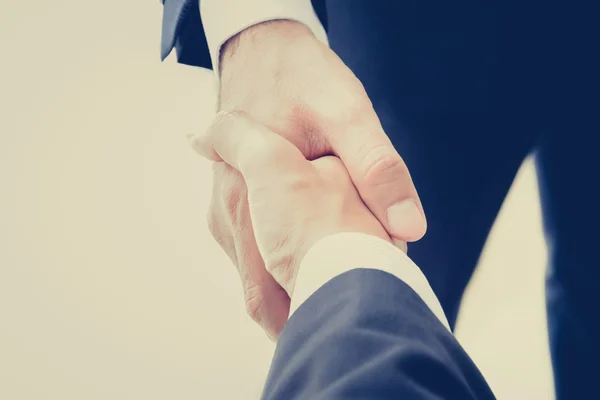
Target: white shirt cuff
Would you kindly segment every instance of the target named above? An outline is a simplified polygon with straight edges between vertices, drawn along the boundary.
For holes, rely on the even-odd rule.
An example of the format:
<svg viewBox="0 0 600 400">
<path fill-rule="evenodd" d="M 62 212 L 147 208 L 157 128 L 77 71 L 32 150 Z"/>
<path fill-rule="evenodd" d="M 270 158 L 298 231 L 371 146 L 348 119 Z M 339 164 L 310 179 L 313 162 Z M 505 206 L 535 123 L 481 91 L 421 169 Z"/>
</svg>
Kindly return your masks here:
<svg viewBox="0 0 600 400">
<path fill-rule="evenodd" d="M 332 235 L 323 238 L 311 247 L 303 259 L 296 279 L 291 301 L 290 316 L 315 292 L 328 281 L 345 272 L 359 268 L 374 269 L 386 272 L 401 280 L 413 289 L 431 310 L 445 327 L 450 330 L 448 322 L 439 301 L 421 270 L 404 252 L 388 242 L 377 237 L 361 233 L 346 232 Z"/>
<path fill-rule="evenodd" d="M 222 45 L 230 38 L 247 28 L 262 22 L 281 19 L 293 20 L 304 24 L 311 29 L 317 38 L 327 44 L 326 33 L 313 8 L 310 0 L 200 0 L 200 12 L 214 71 L 219 79 L 219 56 Z"/>
</svg>

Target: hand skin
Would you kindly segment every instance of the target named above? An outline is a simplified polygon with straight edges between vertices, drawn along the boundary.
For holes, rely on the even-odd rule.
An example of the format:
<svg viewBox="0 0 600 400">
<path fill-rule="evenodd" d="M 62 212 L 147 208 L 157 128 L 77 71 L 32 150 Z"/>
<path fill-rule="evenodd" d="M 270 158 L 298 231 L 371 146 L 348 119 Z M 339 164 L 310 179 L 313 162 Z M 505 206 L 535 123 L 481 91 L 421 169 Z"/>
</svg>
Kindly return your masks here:
<svg viewBox="0 0 600 400">
<path fill-rule="evenodd" d="M 363 200 L 391 235 L 399 240 L 412 241 L 420 239 L 426 231 L 426 222 L 418 196 L 406 166 L 385 133 L 361 83 L 332 50 L 320 42 L 307 27 L 297 22 L 278 20 L 256 25 L 245 30 L 225 44 L 221 54 L 221 76 L 218 110 L 223 111 L 244 111 L 273 131 L 295 144 L 308 160 L 334 154 L 342 160 Z M 388 215 L 388 208 L 400 203 L 391 213 L 400 215 Z"/>
<path fill-rule="evenodd" d="M 218 107 L 220 111 L 242 112 L 296 146 L 305 159 L 314 160 L 330 155 L 338 156 L 362 200 L 399 247 L 407 247 L 405 242 L 419 240 L 426 231 L 426 223 L 421 204 L 407 168 L 385 133 L 361 83 L 332 50 L 320 42 L 305 25 L 296 22 L 280 20 L 262 23 L 246 29 L 226 43 L 221 52 L 221 75 Z M 271 338 L 276 337 L 287 317 L 289 309 L 289 296 L 266 270 L 254 238 L 244 178 L 233 168 L 218 162 L 213 173 L 213 198 L 209 213 L 209 224 L 212 234 L 237 267 L 241 275 L 247 309 L 250 316 L 265 328 Z M 247 133 L 242 130 L 235 133 L 238 140 L 254 145 L 242 137 Z M 278 164 L 272 164 L 270 168 L 276 170 Z"/>
<path fill-rule="evenodd" d="M 300 264 L 308 249 L 323 237 L 340 232 L 362 232 L 392 242 L 387 232 L 362 201 L 340 159 L 333 156 L 327 156 L 310 161 L 291 143 L 242 112 L 222 113 L 218 114 L 206 134 L 192 138 L 191 145 L 198 153 L 214 161 L 216 170 L 232 169 L 247 188 L 248 208 L 241 214 L 238 207 L 229 207 L 225 214 L 210 218 L 211 231 L 216 237 L 237 236 L 242 225 L 253 233 L 254 243 L 246 243 L 247 247 L 254 247 L 264 263 L 264 269 L 284 291 L 285 297 L 277 299 L 279 304 L 284 303 L 285 307 L 278 309 L 278 304 L 269 304 L 273 299 L 267 299 L 255 291 L 254 295 L 262 296 L 247 309 L 272 339 L 276 340 L 288 317 L 289 303 Z M 240 269 L 241 276 L 249 275 L 249 271 Z M 252 264 L 247 263 L 238 268 L 252 268 Z"/>
</svg>

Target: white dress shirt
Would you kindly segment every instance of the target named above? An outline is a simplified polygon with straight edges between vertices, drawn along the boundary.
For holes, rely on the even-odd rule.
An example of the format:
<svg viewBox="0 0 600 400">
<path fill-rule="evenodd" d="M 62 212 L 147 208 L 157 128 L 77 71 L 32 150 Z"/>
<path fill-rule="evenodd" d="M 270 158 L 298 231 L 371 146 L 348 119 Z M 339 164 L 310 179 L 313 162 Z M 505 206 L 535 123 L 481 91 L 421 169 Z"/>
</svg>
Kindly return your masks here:
<svg viewBox="0 0 600 400">
<path fill-rule="evenodd" d="M 347 232 L 331 235 L 323 238 L 311 247 L 303 259 L 300 266 L 291 300 L 290 317 L 300 305 L 322 286 L 330 280 L 343 273 L 358 268 L 381 270 L 390 274 L 392 279 L 400 279 L 415 291 L 446 328 L 450 330 L 446 317 L 437 298 L 421 270 L 403 251 L 386 241 L 371 235 Z"/>
<path fill-rule="evenodd" d="M 311 248 L 303 259 L 296 281 L 290 311 L 290 315 L 319 288 L 330 280 L 343 273 L 358 268 L 376 269 L 387 272 L 396 279 L 400 279 L 414 290 L 449 330 L 449 325 L 439 302 L 423 273 L 404 252 L 382 239 L 369 235 L 358 233 L 342 233 L 323 238 Z M 248 27 L 267 21 L 281 19 L 293 20 L 304 24 L 311 29 L 317 38 L 327 44 L 327 39 L 325 31 L 314 11 L 310 0 L 200 0 L 200 10 L 214 71 L 218 79 L 220 49 L 227 40 Z"/>
</svg>

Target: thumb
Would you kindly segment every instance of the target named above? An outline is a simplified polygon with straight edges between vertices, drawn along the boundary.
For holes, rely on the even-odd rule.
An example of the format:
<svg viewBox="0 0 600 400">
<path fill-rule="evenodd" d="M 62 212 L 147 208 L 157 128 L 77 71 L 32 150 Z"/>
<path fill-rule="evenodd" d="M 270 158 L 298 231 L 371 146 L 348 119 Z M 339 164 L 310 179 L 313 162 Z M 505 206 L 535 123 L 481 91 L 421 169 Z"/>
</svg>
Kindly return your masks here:
<svg viewBox="0 0 600 400">
<path fill-rule="evenodd" d="M 426 233 L 427 225 L 423 209 L 416 190 L 406 165 L 383 130 L 378 120 L 374 127 L 355 126 L 342 132 L 337 132 L 329 137 L 329 141 L 334 151 L 343 162 L 363 201 L 392 237 L 404 241 L 417 241 Z"/>
</svg>

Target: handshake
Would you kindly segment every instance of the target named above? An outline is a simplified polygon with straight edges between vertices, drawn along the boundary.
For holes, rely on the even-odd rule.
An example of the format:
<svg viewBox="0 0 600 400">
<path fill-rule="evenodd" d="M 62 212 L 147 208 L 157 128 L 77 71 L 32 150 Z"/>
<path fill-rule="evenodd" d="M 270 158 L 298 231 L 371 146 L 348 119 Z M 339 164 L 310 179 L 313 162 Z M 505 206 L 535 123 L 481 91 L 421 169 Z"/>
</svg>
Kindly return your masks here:
<svg viewBox="0 0 600 400">
<path fill-rule="evenodd" d="M 362 154 L 364 162 L 357 165 L 345 165 L 342 159 L 329 154 L 309 161 L 295 144 L 261 124 L 244 112 L 219 112 L 205 134 L 193 136 L 190 140 L 191 147 L 202 156 L 214 161 L 213 192 L 208 218 L 210 232 L 238 269 L 242 281 L 247 312 L 265 331 L 272 340 L 277 340 L 288 318 L 291 297 L 301 261 L 310 248 L 322 238 L 341 232 L 358 232 L 374 236 L 392 243 L 406 251 L 406 241 L 419 239 L 425 231 L 425 222 L 419 201 L 405 166 L 391 145 L 387 148 L 380 147 Z M 396 181 L 390 175 L 384 158 L 368 158 L 385 153 L 394 155 L 401 162 L 414 196 L 399 200 L 390 185 Z M 408 216 L 405 220 L 397 220 L 403 216 Z"/>
</svg>

